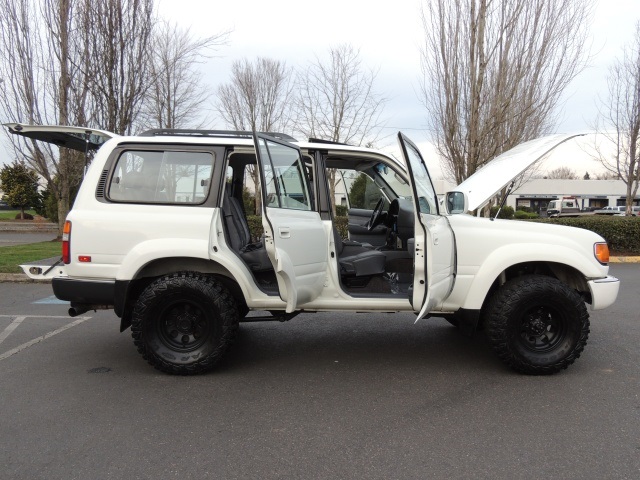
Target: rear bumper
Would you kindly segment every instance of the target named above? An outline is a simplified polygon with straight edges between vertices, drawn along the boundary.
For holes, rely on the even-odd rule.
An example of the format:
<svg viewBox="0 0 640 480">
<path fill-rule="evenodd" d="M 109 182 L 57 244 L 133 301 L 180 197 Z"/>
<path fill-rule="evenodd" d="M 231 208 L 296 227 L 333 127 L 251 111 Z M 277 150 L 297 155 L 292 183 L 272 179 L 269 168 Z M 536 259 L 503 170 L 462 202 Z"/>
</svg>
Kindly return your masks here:
<svg viewBox="0 0 640 480">
<path fill-rule="evenodd" d="M 107 305 L 114 305 L 115 293 L 115 281 L 105 280 L 107 281 L 95 280 L 77 280 L 66 277 L 63 278 L 57 277 L 52 279 L 53 292 L 58 299 L 72 302 L 76 304 Z"/>
<path fill-rule="evenodd" d="M 588 282 L 592 297 L 591 310 L 597 310 L 606 308 L 614 303 L 618 294 L 620 282 L 616 277 L 608 276 L 601 279 L 592 280 Z"/>
</svg>

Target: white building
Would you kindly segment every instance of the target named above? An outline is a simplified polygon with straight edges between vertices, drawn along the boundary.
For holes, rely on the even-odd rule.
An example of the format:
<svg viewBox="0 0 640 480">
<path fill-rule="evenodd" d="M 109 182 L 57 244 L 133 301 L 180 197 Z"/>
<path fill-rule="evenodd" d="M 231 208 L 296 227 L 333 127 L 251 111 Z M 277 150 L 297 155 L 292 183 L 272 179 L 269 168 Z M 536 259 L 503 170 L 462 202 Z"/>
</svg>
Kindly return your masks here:
<svg viewBox="0 0 640 480">
<path fill-rule="evenodd" d="M 569 196 L 576 197 L 578 205 L 581 209 L 594 208 L 602 208 L 606 206 L 612 206 L 625 205 L 626 193 L 626 186 L 622 180 L 572 180 L 550 179 L 532 179 L 508 196 L 506 204 L 516 209 L 521 206 L 530 208 L 537 213 L 544 212 L 549 201 L 563 196 Z M 636 196 L 633 205 L 640 205 L 640 197 Z"/>
<path fill-rule="evenodd" d="M 508 196 L 506 204 L 516 209 L 521 206 L 530 208 L 537 213 L 545 213 L 548 202 L 563 196 L 569 196 L 576 197 L 578 205 L 582 209 L 602 208 L 606 206 L 616 206 L 625 205 L 626 193 L 626 186 L 622 180 L 575 180 L 553 179 L 532 179 L 513 192 Z M 449 183 L 444 180 L 435 180 L 434 185 L 438 195 L 442 195 L 448 191 L 455 189 L 455 185 Z M 640 205 L 640 195 L 637 195 L 634 201 L 634 205 Z"/>
</svg>

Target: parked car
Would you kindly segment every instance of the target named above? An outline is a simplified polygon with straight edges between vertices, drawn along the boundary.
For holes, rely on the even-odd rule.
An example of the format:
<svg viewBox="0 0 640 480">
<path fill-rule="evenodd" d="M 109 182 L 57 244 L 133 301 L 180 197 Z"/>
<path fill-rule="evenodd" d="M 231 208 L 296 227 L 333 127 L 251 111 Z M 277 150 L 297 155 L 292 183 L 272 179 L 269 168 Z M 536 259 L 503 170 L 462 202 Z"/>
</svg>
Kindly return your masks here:
<svg viewBox="0 0 640 480">
<path fill-rule="evenodd" d="M 222 131 L 152 130 L 137 136 L 120 136 L 89 130 L 96 153 L 65 224 L 62 247 L 64 265 L 44 273 L 44 267 L 24 266 L 33 279 L 51 276 L 55 297 L 71 302 L 71 316 L 97 309 L 112 309 L 119 318 L 121 331 L 131 327 L 134 342 L 141 355 L 154 367 L 172 374 L 196 374 L 212 369 L 232 343 L 241 321 L 289 320 L 301 312 L 333 311 L 370 312 L 415 312 L 418 319 L 443 316 L 467 335 L 482 327 L 499 358 L 517 371 L 530 374 L 550 374 L 564 369 L 581 355 L 589 333 L 588 305 L 595 311 L 614 303 L 620 282 L 608 274 L 609 249 L 603 238 L 590 231 L 562 226 L 480 218 L 467 214 L 482 207 L 518 175 L 572 135 L 555 135 L 527 142 L 497 158 L 446 195 L 441 206 L 419 149 L 402 133 L 397 134 L 404 163 L 378 150 L 315 140 L 298 141 L 284 134 Z M 10 132 L 85 150 L 88 129 L 7 124 Z M 258 241 L 252 240 L 242 196 L 254 171 L 258 173 L 263 235 Z M 339 234 L 333 215 L 332 186 L 343 188 L 348 198 L 348 239 Z M 264 313 L 246 318 L 251 309 Z"/>
<path fill-rule="evenodd" d="M 626 206 L 606 206 L 606 207 L 594 211 L 594 214 L 599 215 L 624 216 L 626 215 Z M 638 215 L 639 211 L 640 211 L 640 207 L 635 207 L 635 205 L 632 209 L 632 215 Z"/>
</svg>

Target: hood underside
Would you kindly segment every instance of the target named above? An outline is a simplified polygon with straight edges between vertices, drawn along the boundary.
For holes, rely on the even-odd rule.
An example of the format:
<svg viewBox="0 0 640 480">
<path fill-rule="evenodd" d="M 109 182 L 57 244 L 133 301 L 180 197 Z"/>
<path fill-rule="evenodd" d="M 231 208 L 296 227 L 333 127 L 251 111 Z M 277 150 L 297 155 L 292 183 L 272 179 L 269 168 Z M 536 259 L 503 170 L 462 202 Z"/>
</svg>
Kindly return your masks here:
<svg viewBox="0 0 640 480">
<path fill-rule="evenodd" d="M 561 144 L 571 139 L 585 134 L 556 134 L 535 139 L 521 144 L 495 158 L 456 187 L 453 191 L 465 192 L 468 200 L 468 210 L 472 211 L 484 206 L 499 192 L 528 168 L 541 159 L 547 154 Z"/>
</svg>

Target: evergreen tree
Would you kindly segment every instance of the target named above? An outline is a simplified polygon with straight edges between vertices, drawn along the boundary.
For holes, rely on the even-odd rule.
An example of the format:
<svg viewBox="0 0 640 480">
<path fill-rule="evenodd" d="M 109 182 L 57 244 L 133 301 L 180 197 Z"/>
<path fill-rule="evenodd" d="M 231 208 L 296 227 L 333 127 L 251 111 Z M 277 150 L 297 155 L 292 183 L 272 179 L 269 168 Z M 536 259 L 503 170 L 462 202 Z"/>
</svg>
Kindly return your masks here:
<svg viewBox="0 0 640 480">
<path fill-rule="evenodd" d="M 34 170 L 28 168 L 24 162 L 18 162 L 17 160 L 11 165 L 6 165 L 0 172 L 0 184 L 4 192 L 4 199 L 10 206 L 21 210 L 21 219 L 25 219 L 25 209 L 36 206 L 39 202 L 38 187 L 38 177 Z"/>
</svg>

